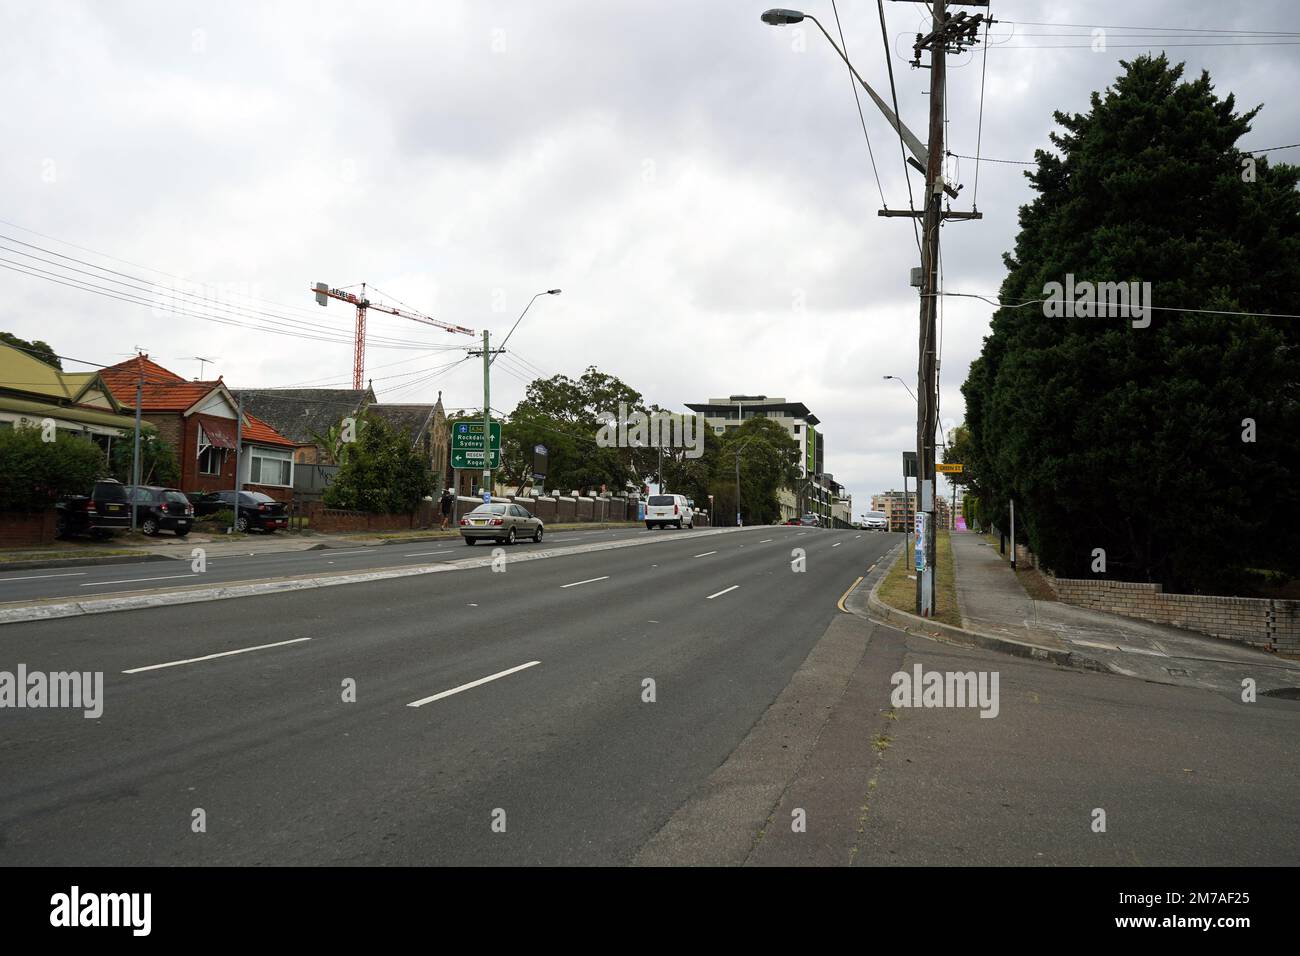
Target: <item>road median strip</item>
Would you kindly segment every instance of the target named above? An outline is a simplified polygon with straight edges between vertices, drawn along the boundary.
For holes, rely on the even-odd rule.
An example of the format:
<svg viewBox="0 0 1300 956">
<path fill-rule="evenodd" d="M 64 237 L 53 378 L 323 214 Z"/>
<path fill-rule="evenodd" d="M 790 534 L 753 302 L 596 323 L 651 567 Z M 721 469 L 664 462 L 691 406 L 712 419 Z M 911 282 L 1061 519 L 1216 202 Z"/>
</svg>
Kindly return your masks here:
<svg viewBox="0 0 1300 956">
<path fill-rule="evenodd" d="M 451 571 L 490 567 L 494 559 L 489 556 L 432 564 L 422 564 L 363 571 L 318 573 L 263 581 L 236 581 L 190 589 L 164 590 L 72 600 L 59 599 L 20 603 L 0 608 L 0 625 L 149 608 L 248 597 L 358 583 L 364 583 Z M 515 563 L 643 546 L 756 530 L 752 528 L 719 528 L 693 532 L 689 538 L 673 535 L 636 539 L 625 539 L 544 550 L 529 550 L 512 553 L 509 560 Z"/>
</svg>

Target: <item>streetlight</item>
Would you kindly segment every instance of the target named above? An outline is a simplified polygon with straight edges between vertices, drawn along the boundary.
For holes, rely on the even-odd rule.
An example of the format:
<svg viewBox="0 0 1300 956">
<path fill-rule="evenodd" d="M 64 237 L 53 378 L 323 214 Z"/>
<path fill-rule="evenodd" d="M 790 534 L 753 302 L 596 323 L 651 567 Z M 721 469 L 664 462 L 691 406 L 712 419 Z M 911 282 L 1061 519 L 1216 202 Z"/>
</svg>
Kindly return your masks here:
<svg viewBox="0 0 1300 956">
<path fill-rule="evenodd" d="M 914 401 L 916 401 L 916 396 L 908 386 L 904 380 L 896 376 L 890 375 L 884 375 L 883 380 L 893 380 L 899 382 L 907 391 Z"/>
<path fill-rule="evenodd" d="M 816 17 L 796 10 L 777 8 L 772 8 L 761 14 L 761 20 L 769 25 L 776 26 L 795 24 L 807 18 L 815 23 L 857 80 L 876 104 L 902 139 L 913 156 L 923 167 L 927 164 L 927 149 L 920 141 L 898 118 L 883 100 L 861 76 L 843 51 Z"/>
<path fill-rule="evenodd" d="M 557 288 L 537 293 L 532 298 L 512 327 L 497 350 L 504 350 L 505 345 L 511 335 L 531 306 L 536 299 L 542 295 L 556 295 L 560 294 L 562 290 Z M 495 354 L 491 361 L 495 362 Z"/>
</svg>

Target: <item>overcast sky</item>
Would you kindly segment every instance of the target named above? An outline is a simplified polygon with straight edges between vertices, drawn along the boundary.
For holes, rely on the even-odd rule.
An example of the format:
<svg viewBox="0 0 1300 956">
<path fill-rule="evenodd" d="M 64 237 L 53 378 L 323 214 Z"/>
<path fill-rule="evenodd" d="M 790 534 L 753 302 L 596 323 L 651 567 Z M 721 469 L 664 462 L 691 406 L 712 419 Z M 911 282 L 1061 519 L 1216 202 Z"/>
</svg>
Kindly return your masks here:
<svg viewBox="0 0 1300 956">
<path fill-rule="evenodd" d="M 559 286 L 564 294 L 537 300 L 495 368 L 492 406 L 509 411 L 524 393 L 524 366 L 575 376 L 595 364 L 667 408 L 735 392 L 802 400 L 823 422 L 829 471 L 848 486 L 860 514 L 874 492 L 900 486 L 900 450 L 914 446 L 914 404 L 890 373 L 916 384 L 918 306 L 907 272 L 919 259 L 908 220 L 878 218 L 880 200 L 846 69 L 814 26 L 771 28 L 758 20 L 765 0 L 621 0 L 400 3 L 10 2 L 0 7 L 0 81 L 8 93 L 0 119 L 0 212 L 2 245 L 84 269 L 12 238 L 182 291 L 204 282 L 225 302 L 327 327 L 339 342 L 319 342 L 181 317 L 0 269 L 0 329 L 48 341 L 62 354 L 109 365 L 141 348 L 177 373 L 196 378 L 204 355 L 231 386 L 350 385 L 352 308 L 314 306 L 309 285 L 370 283 L 419 312 L 502 337 L 534 292 Z M 1236 92 L 1239 107 L 1266 106 L 1243 145 L 1256 148 L 1300 142 L 1300 47 L 1262 36 L 1270 45 L 1172 47 L 1176 27 L 1190 44 L 1242 41 L 1190 33 L 1191 29 L 1300 31 L 1300 7 L 1288 0 L 999 2 L 987 63 L 981 154 L 1023 161 L 1047 142 L 1053 108 L 1081 112 L 1128 59 L 1150 48 L 1210 71 L 1220 94 Z M 996 294 L 1015 235 L 1017 207 L 1032 198 L 1018 165 L 982 164 L 976 200 L 986 219 L 944 227 L 946 289 Z M 448 409 L 481 403 L 481 367 L 469 360 L 432 379 L 429 375 L 464 352 L 403 351 L 371 345 L 366 365 L 381 401 L 432 401 L 441 388 Z M 941 419 L 962 420 L 961 384 L 987 330 L 988 305 L 945 299 Z M 925 13 L 921 4 L 885 2 L 902 119 L 925 139 L 928 73 L 906 65 Z M 949 149 L 975 155 L 983 56 L 969 53 L 949 61 Z M 839 0 L 849 53 L 866 80 L 887 96 L 888 77 L 875 2 Z M 894 209 L 908 204 L 898 140 L 865 95 L 863 108 L 886 201 Z M 465 347 L 471 340 L 372 311 L 371 340 Z M 1104 52 L 1091 49 L 1090 29 L 1037 27 L 1026 21 L 1158 28 L 1133 39 L 1108 28 Z M 976 164 L 950 160 L 949 175 L 965 187 L 953 208 L 971 208 Z M 830 0 L 811 0 L 805 8 L 836 33 Z M 0 258 L 69 274 L 7 250 Z"/>
</svg>

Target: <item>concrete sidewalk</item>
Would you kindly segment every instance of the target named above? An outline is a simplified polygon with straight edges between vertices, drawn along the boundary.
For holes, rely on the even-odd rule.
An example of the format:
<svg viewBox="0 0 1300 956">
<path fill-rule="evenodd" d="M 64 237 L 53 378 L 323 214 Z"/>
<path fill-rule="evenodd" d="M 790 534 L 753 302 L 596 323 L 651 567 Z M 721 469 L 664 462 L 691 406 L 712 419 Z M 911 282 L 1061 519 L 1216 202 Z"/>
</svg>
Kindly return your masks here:
<svg viewBox="0 0 1300 956">
<path fill-rule="evenodd" d="M 955 531 L 951 537 L 958 601 L 965 629 L 1056 650 L 1071 650 L 1103 662 L 1112 672 L 1156 682 L 1199 687 L 1240 695 L 1244 678 L 1254 679 L 1260 692 L 1284 688 L 1300 688 L 1300 664 L 1241 644 L 1195 632 L 1056 602 L 1031 599 L 996 546 L 975 533 Z"/>
</svg>

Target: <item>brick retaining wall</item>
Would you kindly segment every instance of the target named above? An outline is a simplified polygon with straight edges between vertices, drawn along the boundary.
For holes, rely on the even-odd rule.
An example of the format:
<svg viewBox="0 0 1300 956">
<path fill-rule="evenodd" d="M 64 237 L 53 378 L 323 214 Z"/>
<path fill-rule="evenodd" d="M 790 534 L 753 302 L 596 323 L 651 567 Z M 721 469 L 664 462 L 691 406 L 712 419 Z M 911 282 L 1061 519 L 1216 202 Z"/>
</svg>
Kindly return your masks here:
<svg viewBox="0 0 1300 956">
<path fill-rule="evenodd" d="M 1300 656 L 1300 601 L 1202 595 L 1166 594 L 1160 584 L 1100 580 L 1055 578 L 1052 583 L 1061 602 L 1204 633 L 1276 652 Z"/>
<path fill-rule="evenodd" d="M 55 540 L 55 512 L 53 508 L 42 512 L 29 513 L 15 512 L 0 512 L 0 548 L 17 548 L 52 544 Z"/>
</svg>

